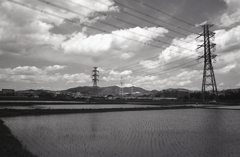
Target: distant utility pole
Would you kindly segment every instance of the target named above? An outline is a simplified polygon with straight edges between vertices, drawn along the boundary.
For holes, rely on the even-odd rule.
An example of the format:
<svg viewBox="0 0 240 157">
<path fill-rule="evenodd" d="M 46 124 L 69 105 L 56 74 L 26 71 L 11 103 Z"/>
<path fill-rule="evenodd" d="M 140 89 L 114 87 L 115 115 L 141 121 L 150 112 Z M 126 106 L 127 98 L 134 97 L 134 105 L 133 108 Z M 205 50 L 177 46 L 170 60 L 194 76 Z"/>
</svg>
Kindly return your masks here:
<svg viewBox="0 0 240 157">
<path fill-rule="evenodd" d="M 123 77 L 121 76 L 120 84 L 121 84 L 120 92 L 120 96 L 123 97 Z"/>
<path fill-rule="evenodd" d="M 202 58 L 204 58 L 204 68 L 203 72 L 202 89 L 202 99 L 203 103 L 208 99 L 209 99 L 206 94 L 206 90 L 211 90 L 213 95 L 216 102 L 218 102 L 218 94 L 216 82 L 213 68 L 212 63 L 212 59 L 215 59 L 217 55 L 211 53 L 216 50 L 215 49 L 216 44 L 211 42 L 211 40 L 210 39 L 214 37 L 215 33 L 210 31 L 208 29 L 214 25 L 208 24 L 206 24 L 201 26 L 203 28 L 203 32 L 197 37 L 203 36 L 204 38 L 204 43 L 197 48 L 198 49 L 202 47 L 204 48 L 204 54 L 203 56 L 199 56 L 197 60 L 199 60 Z"/>
<path fill-rule="evenodd" d="M 131 95 L 133 95 L 133 85 L 131 88 Z"/>
<path fill-rule="evenodd" d="M 92 74 L 93 88 L 93 96 L 97 96 L 98 94 L 98 88 L 97 83 L 99 80 L 99 71 L 96 69 L 99 67 L 94 67 L 94 70 L 92 70 Z"/>
</svg>

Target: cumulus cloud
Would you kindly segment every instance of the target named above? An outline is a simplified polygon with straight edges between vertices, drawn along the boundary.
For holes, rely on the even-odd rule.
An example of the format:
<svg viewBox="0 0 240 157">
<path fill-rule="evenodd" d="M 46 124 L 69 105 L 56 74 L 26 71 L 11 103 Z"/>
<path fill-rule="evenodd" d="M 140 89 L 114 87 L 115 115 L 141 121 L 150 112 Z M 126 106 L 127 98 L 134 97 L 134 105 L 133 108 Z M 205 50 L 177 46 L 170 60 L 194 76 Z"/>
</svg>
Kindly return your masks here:
<svg viewBox="0 0 240 157">
<path fill-rule="evenodd" d="M 121 72 L 113 70 L 110 70 L 108 74 L 106 75 L 108 76 L 104 76 L 101 78 L 105 81 L 120 81 L 121 77 L 124 77 L 125 79 L 131 77 L 129 76 L 133 73 L 132 72 L 131 70 L 126 70 Z"/>
<path fill-rule="evenodd" d="M 132 28 L 123 30 L 118 30 L 114 31 L 110 34 L 99 34 L 88 36 L 83 33 L 76 33 L 71 35 L 70 39 L 61 44 L 63 50 L 67 53 L 82 54 L 88 56 L 98 56 L 111 53 L 118 54 L 123 58 L 128 58 L 132 56 L 133 56 L 133 52 L 139 51 L 145 45 L 141 43 L 146 43 L 151 41 L 153 39 L 163 35 L 168 32 L 166 29 L 158 27 L 145 28 L 135 27 L 136 28 Z M 131 53 L 126 54 L 122 53 L 122 51 L 126 51 L 127 50 L 131 52 Z M 143 36 L 140 35 L 145 35 Z"/>
<path fill-rule="evenodd" d="M 228 8 L 226 10 L 219 19 L 218 25 L 222 27 L 228 27 L 235 24 L 240 22 L 240 1 L 238 0 L 224 0 L 227 5 Z"/>
<path fill-rule="evenodd" d="M 196 51 L 197 45 L 201 45 L 201 42 L 196 40 L 196 35 L 192 35 L 194 34 L 190 35 L 185 38 L 175 38 L 172 42 L 172 44 L 163 51 L 159 56 L 159 60 L 162 66 L 167 63 L 173 61 L 175 60 L 173 59 L 182 59 L 182 62 L 186 62 L 188 58 L 189 59 L 193 60 L 193 59 L 197 58 L 198 55 L 201 55 Z"/>
<path fill-rule="evenodd" d="M 66 68 L 66 66 L 56 65 L 52 66 L 49 66 L 45 67 L 45 70 L 48 71 L 52 71 L 61 70 Z"/>
<path fill-rule="evenodd" d="M 23 7 L 8 1 L 0 2 L 0 54 L 7 52 L 21 53 L 28 54 L 30 50 L 34 49 L 38 46 L 42 48 L 49 47 L 54 49 L 58 49 L 61 43 L 69 37 L 67 35 L 57 34 L 52 33 L 51 30 L 57 26 L 60 27 L 65 22 L 64 19 L 60 19 Z M 30 6 L 37 6 L 38 9 L 42 9 L 52 14 L 56 14 L 65 18 L 74 19 L 78 19 L 83 21 L 87 19 L 93 15 L 95 11 L 106 12 L 115 12 L 119 10 L 114 4 L 113 0 L 101 0 L 100 2 L 92 0 L 85 0 L 81 1 L 81 5 L 88 7 L 94 7 L 94 10 L 85 9 L 84 8 L 80 9 L 78 5 L 61 0 L 54 0 L 50 2 L 60 6 L 63 6 L 67 8 L 72 8 L 69 10 L 77 11 L 84 15 L 83 17 L 60 9 L 55 7 L 53 7 L 41 0 L 36 1 L 26 0 L 21 0 L 18 2 L 26 4 Z M 72 1 L 76 3 L 79 2 L 75 0 Z M 99 20 L 103 20 L 98 15 Z M 92 23 L 97 21 L 91 21 Z"/>
<path fill-rule="evenodd" d="M 21 10 L 20 13 L 15 11 L 14 8 L 13 8 L 9 10 L 5 8 L 3 7 L 5 6 L 0 6 L 0 10 L 2 9 L 5 11 L 0 11 L 0 20 L 5 22 L 0 22 L 0 28 L 1 26 L 0 33 L 0 52 L 26 53 L 33 48 L 37 46 L 49 46 L 55 49 L 59 48 L 60 43 L 66 38 L 63 35 L 50 33 L 49 30 L 53 28 L 53 25 L 44 22 L 34 18 L 34 17 L 29 18 L 27 15 L 30 14 L 29 16 L 32 15 L 30 12 L 26 12 L 28 13 L 24 19 L 19 17 L 14 17 L 16 13 L 17 15 L 21 14 Z M 19 20 L 16 18 L 23 19 L 23 21 L 22 21 L 18 23 Z M 24 21 L 25 18 L 28 20 Z M 36 16 L 34 12 L 33 15 L 34 15 Z M 24 13 L 23 16 L 25 15 Z"/>
<path fill-rule="evenodd" d="M 74 5 L 81 4 L 77 6 L 86 6 L 81 8 L 86 11 L 87 11 L 91 12 L 87 14 L 93 13 L 92 12 L 94 9 L 94 11 L 103 12 L 118 12 L 119 10 L 118 6 L 113 6 L 115 5 L 114 1 L 110 0 L 97 0 L 99 1 L 91 0 L 82 0 L 80 3 L 79 0 L 70 0 L 71 2 L 69 3 L 76 4 Z M 86 7 L 89 8 L 91 9 L 86 9 Z"/>
<path fill-rule="evenodd" d="M 131 70 L 127 70 L 120 72 L 112 70 L 113 71 L 110 71 L 109 75 L 116 76 L 124 76 L 132 74 L 132 71 Z"/>
<path fill-rule="evenodd" d="M 240 86 L 240 82 L 235 86 L 238 87 Z"/>
<path fill-rule="evenodd" d="M 0 81 L 3 82 L 8 82 L 25 83 L 47 83 L 60 81 L 59 80 L 63 77 L 59 75 L 60 74 L 50 75 L 45 74 L 43 75 L 22 75 L 24 74 L 18 75 L 13 75 L 1 74 L 0 77 Z"/>
<path fill-rule="evenodd" d="M 236 64 L 230 64 L 232 65 L 228 65 L 220 69 L 216 70 L 217 73 L 221 74 L 225 74 L 229 72 L 236 67 Z"/>
<path fill-rule="evenodd" d="M 224 83 L 223 82 L 218 85 L 219 86 L 224 86 Z"/>
<path fill-rule="evenodd" d="M 159 90 L 168 88 L 172 87 L 173 88 L 183 88 L 194 89 L 198 89 L 200 88 L 192 85 L 197 84 L 195 83 L 200 84 L 202 77 L 202 71 L 195 70 L 191 71 L 188 71 L 183 69 L 173 73 L 172 72 L 170 76 L 168 75 L 163 75 L 165 76 L 159 75 L 146 75 L 140 76 L 136 75 L 136 77 L 133 72 L 131 75 L 127 75 L 123 77 L 123 83 L 125 87 L 134 86 L 139 86 L 146 89 L 151 89 L 149 90 L 155 89 Z M 103 80 L 109 82 L 107 83 L 112 82 L 116 84 L 120 84 L 120 76 L 116 77 L 109 75 L 103 77 Z"/>
<path fill-rule="evenodd" d="M 47 71 L 58 70 L 63 69 L 61 68 L 65 66 L 55 65 L 53 66 L 49 66 L 41 69 L 34 66 L 19 66 L 15 68 L 8 68 L 2 69 L 1 67 L 0 71 L 1 75 L 0 76 L 0 81 L 9 82 L 16 82 L 21 83 L 19 82 L 30 83 L 44 83 L 55 82 L 61 79 L 62 77 L 61 75 L 57 73 L 51 75 L 47 73 L 49 72 Z"/>
<path fill-rule="evenodd" d="M 216 35 L 215 36 L 215 41 L 214 41 L 217 45 L 217 51 L 220 52 L 230 52 L 239 49 L 240 47 L 239 42 L 240 44 L 240 37 L 239 39 L 240 33 L 240 25 L 238 26 L 233 28 L 229 30 L 222 29 L 220 30 L 215 31 Z"/>
<path fill-rule="evenodd" d="M 133 57 L 134 55 L 134 53 L 130 52 L 128 53 L 123 53 L 120 55 L 120 59 L 121 58 L 125 60 Z"/>
<path fill-rule="evenodd" d="M 18 66 L 18 67 L 11 69 L 12 68 L 0 69 L 1 73 L 11 75 L 33 75 L 42 74 L 46 74 L 46 72 L 41 69 L 38 68 L 34 66 Z"/>
<path fill-rule="evenodd" d="M 160 66 L 159 60 L 155 61 L 147 60 L 143 60 L 145 61 L 141 61 L 138 63 L 144 67 L 144 68 L 149 69 L 153 69 L 159 67 L 159 64 Z"/>
<path fill-rule="evenodd" d="M 89 82 L 90 84 L 91 80 L 91 76 L 84 73 L 79 73 L 81 74 L 65 74 L 63 77 L 63 79 L 67 80 L 67 83 L 84 83 Z"/>
</svg>

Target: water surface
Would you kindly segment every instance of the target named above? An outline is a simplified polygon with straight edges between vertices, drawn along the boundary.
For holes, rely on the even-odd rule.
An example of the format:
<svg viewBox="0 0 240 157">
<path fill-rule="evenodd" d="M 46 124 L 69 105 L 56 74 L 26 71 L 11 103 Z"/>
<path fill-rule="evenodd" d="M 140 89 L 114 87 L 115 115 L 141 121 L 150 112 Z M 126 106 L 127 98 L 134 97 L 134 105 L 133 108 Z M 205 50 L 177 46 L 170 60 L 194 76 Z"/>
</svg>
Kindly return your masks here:
<svg viewBox="0 0 240 157">
<path fill-rule="evenodd" d="M 130 157 L 128 156 L 139 157 L 180 156 L 184 157 L 189 156 L 240 156 L 239 150 L 240 146 L 240 127 L 239 122 L 240 120 L 239 111 L 231 110 L 209 109 L 181 109 L 177 110 L 140 111 L 98 113 L 71 114 L 63 115 L 54 115 L 34 116 L 3 118 L 4 121 L 18 139 L 33 153 L 41 157 L 64 157 L 68 156 L 75 157 L 83 156 L 104 157 Z"/>
</svg>

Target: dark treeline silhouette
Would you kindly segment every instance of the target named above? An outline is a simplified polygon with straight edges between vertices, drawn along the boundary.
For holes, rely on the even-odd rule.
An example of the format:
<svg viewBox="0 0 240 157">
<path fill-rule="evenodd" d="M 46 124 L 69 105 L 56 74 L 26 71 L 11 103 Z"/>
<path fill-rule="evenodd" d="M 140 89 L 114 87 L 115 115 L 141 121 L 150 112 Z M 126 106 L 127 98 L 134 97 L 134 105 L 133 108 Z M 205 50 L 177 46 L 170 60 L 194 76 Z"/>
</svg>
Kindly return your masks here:
<svg viewBox="0 0 240 157">
<path fill-rule="evenodd" d="M 218 96 L 219 94 L 219 98 L 220 102 L 222 100 L 240 100 L 240 89 L 227 89 L 225 90 L 219 91 Z M 190 93 L 190 99 L 201 99 L 201 93 L 202 95 L 201 91 L 197 91 L 199 92 L 194 92 Z M 209 100 L 214 99 L 214 95 L 212 94 L 210 93 L 212 92 L 206 92 L 206 98 Z"/>
</svg>

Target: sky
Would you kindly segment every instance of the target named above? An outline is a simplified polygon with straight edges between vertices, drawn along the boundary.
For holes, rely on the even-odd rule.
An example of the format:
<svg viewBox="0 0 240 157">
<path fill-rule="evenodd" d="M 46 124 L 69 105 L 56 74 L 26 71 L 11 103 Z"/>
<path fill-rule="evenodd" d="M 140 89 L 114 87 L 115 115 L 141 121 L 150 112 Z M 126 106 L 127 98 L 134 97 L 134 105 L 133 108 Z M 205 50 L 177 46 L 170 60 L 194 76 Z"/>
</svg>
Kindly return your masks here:
<svg viewBox="0 0 240 157">
<path fill-rule="evenodd" d="M 99 68 L 99 80 L 98 85 L 102 87 L 120 85 L 122 81 L 124 87 L 137 86 L 149 90 L 160 90 L 170 88 L 184 88 L 192 90 L 201 90 L 203 74 L 203 59 L 197 61 L 198 57 L 203 55 L 203 49 L 196 50 L 197 46 L 203 44 L 203 37 L 196 38 L 203 32 L 201 24 L 214 24 L 209 30 L 215 32 L 215 37 L 210 41 L 216 44 L 216 51 L 212 53 L 217 55 L 213 65 L 217 86 L 219 90 L 231 88 L 240 88 L 240 0 L 234 0 L 118 0 L 20 0 L 0 0 L 0 88 L 17 90 L 34 89 L 62 90 L 80 86 L 93 86 L 91 74 L 94 66 Z"/>
</svg>

